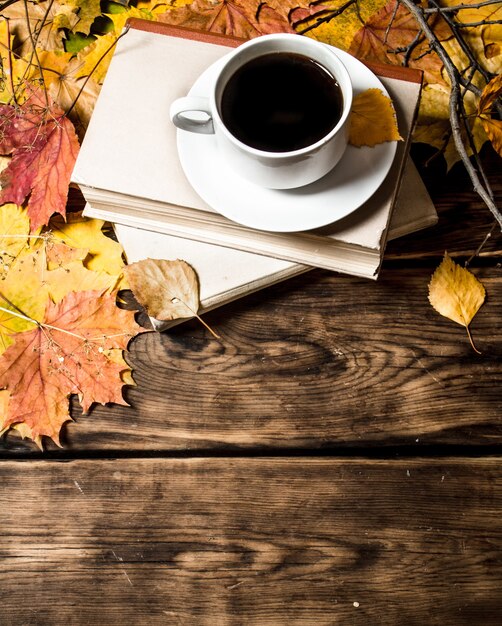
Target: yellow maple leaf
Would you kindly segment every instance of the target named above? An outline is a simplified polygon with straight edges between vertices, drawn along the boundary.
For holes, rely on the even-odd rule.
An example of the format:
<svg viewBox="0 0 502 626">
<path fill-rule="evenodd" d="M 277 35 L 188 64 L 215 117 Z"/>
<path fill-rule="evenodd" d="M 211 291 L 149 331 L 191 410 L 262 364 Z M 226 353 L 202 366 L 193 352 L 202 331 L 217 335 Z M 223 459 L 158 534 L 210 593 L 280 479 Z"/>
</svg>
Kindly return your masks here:
<svg viewBox="0 0 502 626">
<path fill-rule="evenodd" d="M 48 271 L 45 275 L 45 279 L 50 297 L 56 303 L 60 301 L 69 293 L 76 290 L 83 291 L 113 289 L 116 285 L 118 281 L 118 277 L 102 272 L 92 271 L 84 267 L 81 261 L 72 261 L 64 266 Z"/>
<path fill-rule="evenodd" d="M 437 312 L 451 320 L 465 327 L 471 344 L 474 350 L 479 353 L 474 345 L 469 328 L 471 321 L 485 300 L 485 289 L 481 282 L 468 270 L 455 263 L 446 252 L 443 260 L 434 273 L 429 284 L 429 302 Z"/>
<path fill-rule="evenodd" d="M 88 256 L 83 263 L 89 270 L 105 272 L 113 276 L 119 276 L 124 266 L 122 245 L 103 234 L 104 221 L 83 217 L 81 213 L 72 213 L 67 215 L 66 223 L 60 216 L 54 216 L 51 220 L 49 226 L 54 236 L 73 248 L 82 248 L 88 250 Z"/>
<path fill-rule="evenodd" d="M 366 146 L 372 147 L 383 142 L 402 140 L 398 130 L 395 111 L 391 100 L 380 89 L 371 88 L 355 96 L 352 107 L 351 113 L 349 135 L 349 143 L 355 147 Z"/>
<path fill-rule="evenodd" d="M 313 27 L 306 34 L 315 39 L 334 46 L 346 51 L 349 49 L 355 35 L 361 28 L 362 24 L 386 5 L 388 0 L 367 0 L 349 6 L 338 15 L 329 21 L 317 21 L 321 17 L 327 17 L 330 11 L 334 12 L 347 2 L 345 0 L 328 0 L 322 3 L 322 13 L 317 15 L 315 11 L 311 18 L 303 12 L 293 9 L 290 17 L 297 32 L 302 32 L 309 27 Z M 316 3 L 312 3 L 311 7 L 316 8 Z"/>
<path fill-rule="evenodd" d="M 30 223 L 26 209 L 10 203 L 2 206 L 0 213 L 0 278 L 3 278 L 14 261 L 29 242 L 30 228 Z"/>
<path fill-rule="evenodd" d="M 91 75 L 94 80 L 100 85 L 103 81 L 113 53 L 114 44 L 122 32 L 127 20 L 131 17 L 145 18 L 147 15 L 144 11 L 139 10 L 134 7 L 130 7 L 122 12 L 115 14 L 108 15 L 112 22 L 114 27 L 112 31 L 100 37 L 94 42 L 82 50 L 77 56 L 80 66 L 79 70 L 76 73 L 76 77 L 83 77 Z M 148 15 L 150 19 L 154 19 L 154 13 Z"/>
</svg>

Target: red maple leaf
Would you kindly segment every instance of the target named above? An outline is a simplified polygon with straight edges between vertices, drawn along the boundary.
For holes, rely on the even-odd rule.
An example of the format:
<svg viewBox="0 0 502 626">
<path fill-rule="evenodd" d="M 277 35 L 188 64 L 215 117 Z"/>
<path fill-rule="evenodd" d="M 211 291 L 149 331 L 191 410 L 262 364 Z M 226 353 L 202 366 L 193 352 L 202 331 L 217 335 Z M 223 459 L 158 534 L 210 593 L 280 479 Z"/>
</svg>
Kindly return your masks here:
<svg viewBox="0 0 502 626">
<path fill-rule="evenodd" d="M 294 32 L 286 18 L 273 8 L 266 4 L 257 0 L 236 0 L 232 1 L 226 0 L 215 1 L 211 0 L 196 0 L 190 4 L 179 8 L 175 8 L 157 17 L 161 21 L 176 25 L 248 39 L 261 35 L 277 32 Z"/>
<path fill-rule="evenodd" d="M 47 223 L 53 213 L 65 214 L 69 183 L 79 146 L 74 127 L 63 111 L 55 104 L 47 104 L 44 97 L 38 92 L 34 91 L 29 99 L 23 105 L 14 105 L 0 104 L 0 155 L 13 155 L 10 163 L 0 174 L 0 204 L 11 202 L 21 205 L 29 195 L 27 208 L 32 232 Z"/>
<path fill-rule="evenodd" d="M 69 395 L 77 394 L 85 413 L 93 402 L 127 404 L 122 397 L 123 375 L 130 369 L 119 353 L 109 350 L 124 350 L 131 338 L 144 330 L 134 321 L 134 312 L 119 309 L 116 304 L 116 293 L 89 291 L 72 292 L 58 304 L 48 303 L 44 321 L 33 330 L 15 334 L 15 342 L 0 356 L 0 386 L 8 390 L 10 394 L 7 413 L 0 425 L 2 430 L 14 424 L 25 424 L 35 442 L 46 435 L 59 444 L 59 433 L 62 425 L 71 418 L 69 414 Z"/>
</svg>

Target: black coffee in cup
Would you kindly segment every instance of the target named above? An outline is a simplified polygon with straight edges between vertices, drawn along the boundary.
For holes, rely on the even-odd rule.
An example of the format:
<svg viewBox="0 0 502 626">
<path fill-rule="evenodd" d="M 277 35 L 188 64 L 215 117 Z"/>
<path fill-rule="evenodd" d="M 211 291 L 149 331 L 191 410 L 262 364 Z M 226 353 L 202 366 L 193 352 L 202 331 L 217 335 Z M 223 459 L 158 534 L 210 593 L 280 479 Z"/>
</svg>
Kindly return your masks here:
<svg viewBox="0 0 502 626">
<path fill-rule="evenodd" d="M 229 79 L 223 90 L 220 108 L 220 115 L 227 129 L 241 142 L 256 149 L 272 152 L 289 152 L 310 146 L 328 134 L 340 120 L 343 108 L 343 98 L 341 89 L 333 75 L 317 62 L 301 54 L 286 52 L 272 52 L 251 60 L 239 68 Z"/>
</svg>

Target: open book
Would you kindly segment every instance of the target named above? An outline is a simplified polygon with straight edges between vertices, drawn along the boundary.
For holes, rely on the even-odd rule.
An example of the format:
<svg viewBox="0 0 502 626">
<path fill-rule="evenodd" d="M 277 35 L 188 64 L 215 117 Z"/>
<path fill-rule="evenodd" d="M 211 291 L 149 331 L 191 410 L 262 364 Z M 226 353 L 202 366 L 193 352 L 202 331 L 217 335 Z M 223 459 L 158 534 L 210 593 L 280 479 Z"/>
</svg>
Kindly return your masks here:
<svg viewBox="0 0 502 626">
<path fill-rule="evenodd" d="M 187 93 L 198 76 L 213 63 L 228 52 L 228 46 L 236 46 L 239 40 L 141 20 L 131 20 L 131 29 L 118 43 L 77 160 L 72 180 L 79 185 L 88 203 L 85 213 L 89 216 L 183 238 L 260 254 L 296 264 L 320 267 L 372 278 L 377 276 L 388 235 L 388 228 L 402 176 L 421 86 L 421 74 L 413 70 L 384 66 L 372 67 L 392 97 L 396 109 L 400 131 L 405 140 L 398 143 L 396 155 L 385 181 L 365 203 L 346 218 L 322 229 L 291 233 L 281 233 L 250 229 L 225 218 L 200 198 L 191 187 L 180 165 L 176 142 L 176 130 L 168 118 L 169 105 L 174 99 Z M 422 214 L 411 218 L 422 227 L 435 221 L 429 205 Z M 420 220 L 427 213 L 426 224 Z"/>
</svg>

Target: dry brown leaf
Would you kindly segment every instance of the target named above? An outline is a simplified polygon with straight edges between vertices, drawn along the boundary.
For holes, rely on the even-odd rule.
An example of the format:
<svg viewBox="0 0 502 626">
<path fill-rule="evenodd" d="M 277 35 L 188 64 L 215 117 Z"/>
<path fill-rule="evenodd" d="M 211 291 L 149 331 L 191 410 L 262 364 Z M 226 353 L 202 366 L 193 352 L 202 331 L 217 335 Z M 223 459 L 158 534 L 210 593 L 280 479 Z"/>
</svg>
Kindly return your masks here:
<svg viewBox="0 0 502 626">
<path fill-rule="evenodd" d="M 219 338 L 217 334 L 201 319 L 197 313 L 200 304 L 199 297 L 199 282 L 195 271 L 187 262 L 180 260 L 172 261 L 151 259 L 149 258 L 124 267 L 124 272 L 129 282 L 130 288 L 137 300 L 145 309 L 148 314 L 157 319 L 165 321 L 192 317 L 196 317 L 215 337 Z"/>
<path fill-rule="evenodd" d="M 199 307 L 199 287 L 196 273 L 189 264 L 182 260 L 173 261 L 152 259 L 148 258 L 125 267 L 124 270 L 128 278 L 131 289 L 139 303 L 144 307 L 148 314 L 157 319 L 168 321 L 176 319 L 194 317 Z"/>
<path fill-rule="evenodd" d="M 349 136 L 349 143 L 355 147 L 368 146 L 372 147 L 383 142 L 403 140 L 398 129 L 396 115 L 392 102 L 380 89 L 372 88 L 361 93 L 354 97 L 351 113 Z"/>
<path fill-rule="evenodd" d="M 471 321 L 485 300 L 485 289 L 481 282 L 468 270 L 455 263 L 446 252 L 444 259 L 435 271 L 429 284 L 429 301 L 437 312 L 451 320 L 465 327 L 471 344 L 474 350 L 479 353 L 473 343 L 469 328 Z"/>
</svg>

